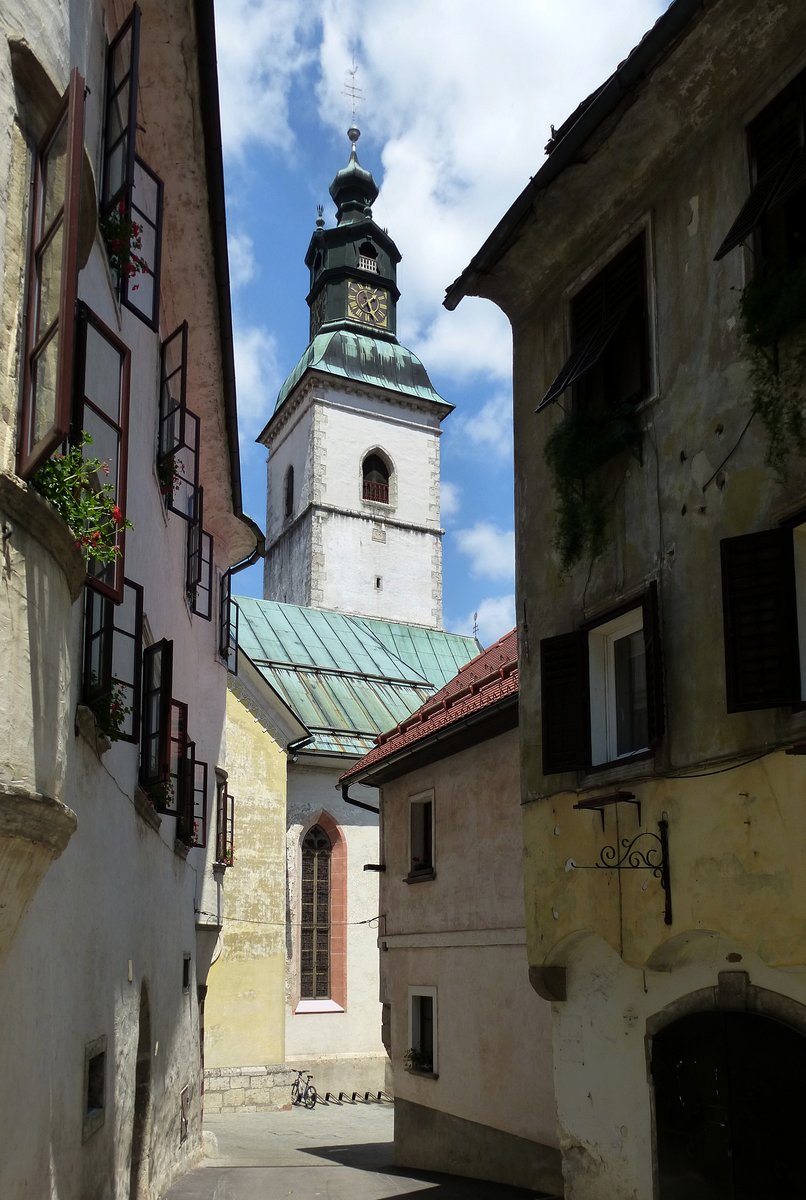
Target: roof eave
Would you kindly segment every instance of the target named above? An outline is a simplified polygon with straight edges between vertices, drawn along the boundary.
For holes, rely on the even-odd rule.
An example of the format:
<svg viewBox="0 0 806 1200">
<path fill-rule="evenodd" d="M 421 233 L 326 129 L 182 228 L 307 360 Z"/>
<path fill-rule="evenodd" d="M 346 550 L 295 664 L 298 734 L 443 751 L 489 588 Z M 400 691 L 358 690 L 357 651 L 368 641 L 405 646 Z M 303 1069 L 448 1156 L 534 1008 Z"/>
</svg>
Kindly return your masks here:
<svg viewBox="0 0 806 1200">
<path fill-rule="evenodd" d="M 518 692 L 514 692 L 483 708 L 469 714 L 456 722 L 438 729 L 424 738 L 406 746 L 362 770 L 359 763 L 356 769 L 346 771 L 341 780 L 348 784 L 361 783 L 377 787 L 419 768 L 478 744 L 518 726 Z"/>
</svg>

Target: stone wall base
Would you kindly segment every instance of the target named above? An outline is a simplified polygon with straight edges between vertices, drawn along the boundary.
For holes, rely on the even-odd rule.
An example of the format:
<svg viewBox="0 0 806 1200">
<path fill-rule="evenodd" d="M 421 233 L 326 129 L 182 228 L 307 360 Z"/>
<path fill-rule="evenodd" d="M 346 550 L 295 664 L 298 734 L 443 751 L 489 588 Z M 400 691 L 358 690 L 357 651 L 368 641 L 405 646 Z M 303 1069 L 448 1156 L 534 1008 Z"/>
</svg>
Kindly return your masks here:
<svg viewBox="0 0 806 1200">
<path fill-rule="evenodd" d="M 363 1095 L 367 1092 L 375 1096 L 380 1092 L 388 1091 L 386 1067 L 388 1060 L 386 1053 L 375 1054 L 339 1055 L 288 1056 L 287 1066 L 295 1071 L 302 1070 L 313 1075 L 312 1084 L 323 1098 L 328 1091 L 337 1097 L 340 1091 L 351 1095 L 354 1091 Z"/>
<path fill-rule="evenodd" d="M 396 1166 L 442 1172 L 540 1191 L 554 1197 L 563 1197 L 561 1154 L 558 1149 L 399 1098 L 394 1099 L 394 1152 Z"/>
<path fill-rule="evenodd" d="M 289 1108 L 291 1101 L 291 1086 L 296 1073 L 283 1064 L 265 1066 L 221 1067 L 205 1069 L 205 1083 L 204 1106 L 205 1113 L 240 1111 L 244 1112 L 277 1111 Z"/>
</svg>

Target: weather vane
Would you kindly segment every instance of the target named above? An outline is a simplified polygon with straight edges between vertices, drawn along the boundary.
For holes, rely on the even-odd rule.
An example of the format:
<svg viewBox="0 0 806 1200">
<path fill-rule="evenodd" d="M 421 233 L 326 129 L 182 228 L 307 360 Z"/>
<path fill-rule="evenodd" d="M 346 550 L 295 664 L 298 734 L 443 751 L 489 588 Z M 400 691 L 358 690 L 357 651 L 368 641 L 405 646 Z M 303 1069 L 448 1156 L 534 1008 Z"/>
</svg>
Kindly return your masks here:
<svg viewBox="0 0 806 1200">
<path fill-rule="evenodd" d="M 353 53 L 352 65 L 352 69 L 348 69 L 344 74 L 348 77 L 342 93 L 351 101 L 351 114 L 353 127 L 355 126 L 357 110 L 364 97 L 363 90 L 356 85 L 356 78 L 358 67 Z"/>
</svg>

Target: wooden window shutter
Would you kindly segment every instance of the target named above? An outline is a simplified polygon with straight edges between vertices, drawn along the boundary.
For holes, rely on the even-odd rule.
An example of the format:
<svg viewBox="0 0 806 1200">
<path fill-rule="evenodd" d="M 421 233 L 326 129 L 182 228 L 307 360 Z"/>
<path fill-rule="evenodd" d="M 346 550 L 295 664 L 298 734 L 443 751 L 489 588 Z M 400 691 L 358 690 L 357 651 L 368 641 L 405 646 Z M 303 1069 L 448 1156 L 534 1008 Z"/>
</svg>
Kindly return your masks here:
<svg viewBox="0 0 806 1200">
<path fill-rule="evenodd" d="M 648 727 L 648 743 L 650 748 L 655 746 L 661 739 L 665 730 L 665 707 L 664 700 L 662 647 L 658 603 L 658 591 L 656 582 L 652 581 L 643 601 L 643 627 L 645 651 Z"/>
<path fill-rule="evenodd" d="M 797 702 L 800 692 L 799 663 L 793 537 L 791 529 L 782 528 L 726 539 L 721 544 L 727 712 L 736 712 L 788 705 Z"/>
<path fill-rule="evenodd" d="M 583 769 L 590 765 L 591 751 L 588 654 L 588 635 L 583 630 L 541 640 L 541 682 L 543 750 L 543 773 L 548 774 Z"/>
</svg>

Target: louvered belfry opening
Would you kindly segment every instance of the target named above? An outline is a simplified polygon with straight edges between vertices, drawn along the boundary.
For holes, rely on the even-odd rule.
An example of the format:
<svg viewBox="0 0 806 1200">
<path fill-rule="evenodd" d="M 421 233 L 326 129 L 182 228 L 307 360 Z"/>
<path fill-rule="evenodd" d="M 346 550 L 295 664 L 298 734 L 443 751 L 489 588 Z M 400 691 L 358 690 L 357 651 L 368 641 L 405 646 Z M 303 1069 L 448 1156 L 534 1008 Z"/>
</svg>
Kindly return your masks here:
<svg viewBox="0 0 806 1200">
<path fill-rule="evenodd" d="M 301 923 L 300 937 L 301 959 L 300 994 L 303 999 L 325 999 L 330 997 L 330 909 L 332 844 L 328 836 L 318 824 L 309 830 L 302 843 Z"/>
</svg>

